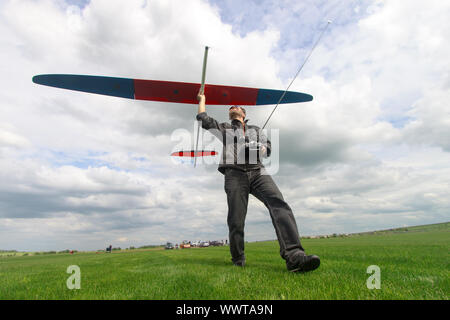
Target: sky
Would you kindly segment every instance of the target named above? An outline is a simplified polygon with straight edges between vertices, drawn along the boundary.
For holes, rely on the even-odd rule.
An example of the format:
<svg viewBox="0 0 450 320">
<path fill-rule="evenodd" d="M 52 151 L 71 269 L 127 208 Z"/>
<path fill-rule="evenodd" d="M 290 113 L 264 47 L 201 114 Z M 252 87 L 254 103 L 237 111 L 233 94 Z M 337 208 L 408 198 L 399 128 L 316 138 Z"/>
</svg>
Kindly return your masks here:
<svg viewBox="0 0 450 320">
<path fill-rule="evenodd" d="M 190 82 L 200 82 L 204 45 L 210 46 L 206 83 L 285 90 L 330 19 L 330 25 L 290 90 L 313 94 L 314 100 L 307 103 L 279 106 L 267 126 L 278 151 L 278 168 L 272 176 L 294 213 L 301 236 L 338 233 L 348 233 L 450 221 L 450 42 L 450 3 L 436 0 L 424 1 L 314 1 L 160 0 L 150 1 L 90 0 L 5 0 L 0 2 L 0 155 L 0 249 L 31 251 L 76 249 L 95 250 L 110 245 L 121 248 L 187 240 L 227 240 L 227 207 L 223 176 L 214 163 L 200 163 L 195 169 L 191 164 L 173 161 L 169 154 L 180 146 L 190 148 L 194 134 L 197 106 L 132 100 L 75 92 L 36 85 L 30 80 L 36 74 L 65 73 Z M 248 241 L 276 239 L 267 208 L 251 196 L 244 235 Z M 246 107 L 249 123 L 262 126 L 274 106 Z M 227 122 L 227 108 L 207 105 L 207 112 L 220 122 Z M 204 134 L 205 142 L 215 143 L 208 134 Z M 180 140 L 181 132 L 190 139 Z"/>
</svg>

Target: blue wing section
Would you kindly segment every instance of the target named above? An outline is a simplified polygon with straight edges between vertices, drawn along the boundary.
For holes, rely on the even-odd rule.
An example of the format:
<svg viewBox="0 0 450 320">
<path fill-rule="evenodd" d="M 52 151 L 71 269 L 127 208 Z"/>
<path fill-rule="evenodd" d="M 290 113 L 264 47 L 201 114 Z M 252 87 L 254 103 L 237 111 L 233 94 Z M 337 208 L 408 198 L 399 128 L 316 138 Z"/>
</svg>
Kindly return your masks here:
<svg viewBox="0 0 450 320">
<path fill-rule="evenodd" d="M 260 105 L 277 104 L 282 95 L 283 95 L 284 91 L 280 90 L 259 89 L 257 98 L 256 105 Z M 312 101 L 313 97 L 311 95 L 299 92 L 287 91 L 285 95 L 280 103 L 282 104 L 291 103 L 296 103 Z"/>
<path fill-rule="evenodd" d="M 54 87 L 92 93 L 112 96 L 125 98 L 134 99 L 134 79 L 97 76 L 78 75 L 60 74 L 48 74 L 46 75 L 38 75 L 33 77 L 32 82 L 39 84 Z"/>
</svg>

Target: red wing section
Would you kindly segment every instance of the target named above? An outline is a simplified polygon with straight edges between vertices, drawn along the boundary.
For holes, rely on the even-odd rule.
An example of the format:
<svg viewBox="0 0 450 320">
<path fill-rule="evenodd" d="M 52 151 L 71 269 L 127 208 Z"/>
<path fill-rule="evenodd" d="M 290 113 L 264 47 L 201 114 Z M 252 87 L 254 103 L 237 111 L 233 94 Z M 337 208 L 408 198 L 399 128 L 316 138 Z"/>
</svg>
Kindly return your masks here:
<svg viewBox="0 0 450 320">
<path fill-rule="evenodd" d="M 203 151 L 180 151 L 174 152 L 170 155 L 172 156 L 181 157 L 196 157 L 213 156 L 217 155 L 217 152 L 215 151 L 207 151 L 201 150 Z"/>
<path fill-rule="evenodd" d="M 198 104 L 197 96 L 201 84 L 162 81 L 148 80 L 134 80 L 135 99 L 144 100 L 170 102 L 192 104 Z M 233 104 L 240 105 L 256 105 L 258 94 L 258 89 L 241 87 L 214 85 L 205 84 L 205 94 L 207 98 L 207 104 L 212 105 L 229 105 Z"/>
</svg>

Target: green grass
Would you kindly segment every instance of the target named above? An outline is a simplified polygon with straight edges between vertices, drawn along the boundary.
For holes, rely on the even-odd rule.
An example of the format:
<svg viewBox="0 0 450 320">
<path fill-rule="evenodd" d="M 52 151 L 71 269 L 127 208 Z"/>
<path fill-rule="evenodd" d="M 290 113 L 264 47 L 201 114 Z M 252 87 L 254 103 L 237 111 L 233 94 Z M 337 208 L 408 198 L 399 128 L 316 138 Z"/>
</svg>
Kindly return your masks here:
<svg viewBox="0 0 450 320">
<path fill-rule="evenodd" d="M 158 249 L 117 251 L 110 254 L 87 253 L 5 257 L 0 258 L 0 299 L 445 299 L 449 299 L 449 259 L 450 223 L 409 228 L 407 232 L 391 231 L 381 232 L 371 235 L 357 235 L 324 239 L 303 239 L 303 244 L 307 251 L 321 256 L 321 265 L 318 270 L 304 274 L 295 274 L 287 272 L 284 262 L 280 257 L 278 243 L 273 241 L 246 244 L 247 265 L 244 269 L 231 266 L 228 247 L 200 248 L 167 251 Z M 81 270 L 81 290 L 69 290 L 66 286 L 67 275 L 66 270 L 69 265 L 78 265 Z M 369 265 L 378 265 L 381 269 L 381 289 L 368 290 L 366 286 L 367 275 L 366 270 Z"/>
</svg>

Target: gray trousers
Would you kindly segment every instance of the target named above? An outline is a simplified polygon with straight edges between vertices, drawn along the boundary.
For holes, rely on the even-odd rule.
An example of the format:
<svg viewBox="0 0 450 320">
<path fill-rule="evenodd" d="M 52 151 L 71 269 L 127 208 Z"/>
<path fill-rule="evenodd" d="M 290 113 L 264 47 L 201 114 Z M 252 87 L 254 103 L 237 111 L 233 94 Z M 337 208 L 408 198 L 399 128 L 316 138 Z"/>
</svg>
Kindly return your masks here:
<svg viewBox="0 0 450 320">
<path fill-rule="evenodd" d="M 283 259 L 287 260 L 292 253 L 299 250 L 304 251 L 301 245 L 295 218 L 289 205 L 285 202 L 281 193 L 270 175 L 265 175 L 261 174 L 261 169 L 244 171 L 231 168 L 227 168 L 225 172 L 225 190 L 227 195 L 228 209 L 228 219 L 230 249 L 233 262 L 245 260 L 244 249 L 244 228 L 248 204 L 249 194 L 253 195 L 265 204 L 269 211 L 276 233 L 280 247 L 280 254 Z"/>
</svg>

